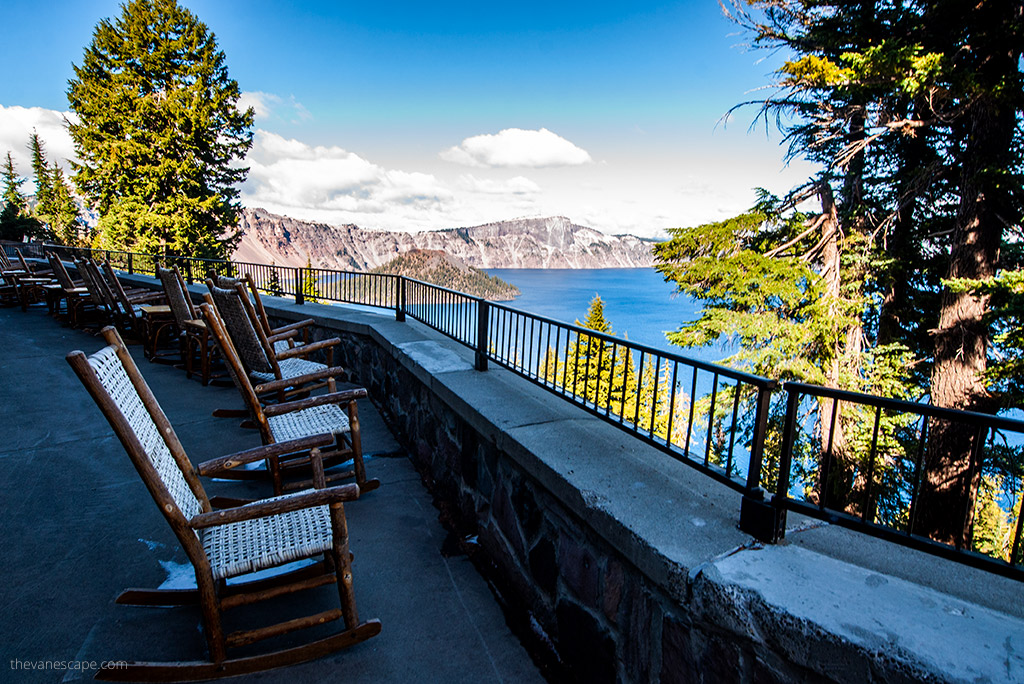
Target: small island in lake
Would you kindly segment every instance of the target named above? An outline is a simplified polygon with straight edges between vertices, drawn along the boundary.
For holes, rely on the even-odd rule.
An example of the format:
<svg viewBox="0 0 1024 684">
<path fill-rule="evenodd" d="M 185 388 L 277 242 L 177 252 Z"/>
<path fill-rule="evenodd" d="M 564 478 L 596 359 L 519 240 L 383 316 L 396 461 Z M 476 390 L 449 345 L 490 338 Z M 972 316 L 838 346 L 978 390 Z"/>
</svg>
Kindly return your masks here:
<svg viewBox="0 0 1024 684">
<path fill-rule="evenodd" d="M 460 259 L 440 250 L 414 249 L 396 257 L 385 264 L 371 270 L 372 273 L 383 273 L 404 276 L 493 301 L 508 301 L 522 294 L 516 286 L 469 265 Z"/>
</svg>

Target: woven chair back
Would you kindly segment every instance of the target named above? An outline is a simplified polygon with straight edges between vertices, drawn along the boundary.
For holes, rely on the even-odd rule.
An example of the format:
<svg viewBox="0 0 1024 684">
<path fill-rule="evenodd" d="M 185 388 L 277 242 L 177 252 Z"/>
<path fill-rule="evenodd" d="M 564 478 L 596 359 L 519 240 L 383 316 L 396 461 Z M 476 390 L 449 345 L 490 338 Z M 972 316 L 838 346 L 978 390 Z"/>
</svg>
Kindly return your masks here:
<svg viewBox="0 0 1024 684">
<path fill-rule="evenodd" d="M 168 304 L 179 328 L 183 329 L 187 321 L 196 320 L 197 316 L 185 287 L 184 281 L 177 267 L 168 269 L 157 267 L 157 274 L 162 283 Z"/>
<path fill-rule="evenodd" d="M 112 402 L 124 419 L 122 424 L 114 426 L 122 442 L 137 440 L 145 457 L 155 473 L 158 482 L 146 481 L 150 489 L 164 490 L 173 500 L 183 516 L 187 519 L 203 511 L 203 505 L 189 484 L 178 463 L 172 454 L 168 444 L 155 423 L 154 419 L 128 374 L 115 346 L 110 345 L 87 358 L 107 398 Z M 162 411 L 156 406 L 162 417 Z"/>
<path fill-rule="evenodd" d="M 238 354 L 246 368 L 251 372 L 274 373 L 274 368 L 255 330 L 237 289 L 228 289 L 215 286 L 212 281 L 208 281 L 208 288 Z"/>
<path fill-rule="evenodd" d="M 201 311 L 230 374 L 246 405 L 259 426 L 265 441 L 273 441 L 262 406 L 251 383 L 222 317 L 212 295 L 206 293 L 204 297 L 205 303 L 200 305 Z"/>
<path fill-rule="evenodd" d="M 0 247 L 0 267 L 4 270 L 13 270 L 13 266 L 6 252 L 6 248 Z"/>
</svg>

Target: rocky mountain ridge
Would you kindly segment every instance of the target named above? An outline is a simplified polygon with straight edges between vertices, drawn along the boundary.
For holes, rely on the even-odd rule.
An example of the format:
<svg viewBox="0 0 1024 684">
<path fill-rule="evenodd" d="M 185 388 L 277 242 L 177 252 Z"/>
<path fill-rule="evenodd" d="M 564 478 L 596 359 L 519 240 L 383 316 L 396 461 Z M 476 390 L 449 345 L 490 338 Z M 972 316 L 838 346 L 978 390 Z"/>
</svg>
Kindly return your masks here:
<svg viewBox="0 0 1024 684">
<path fill-rule="evenodd" d="M 368 230 L 352 224 L 334 226 L 279 216 L 258 208 L 245 208 L 239 221 L 243 236 L 233 256 L 235 260 L 304 267 L 307 257 L 318 267 L 363 271 L 382 266 L 399 255 L 417 249 L 442 251 L 477 268 L 616 268 L 649 267 L 654 263 L 651 251 L 652 241 L 629 235 L 611 236 L 590 228 L 574 224 L 566 217 L 509 220 L 471 227 L 414 233 Z"/>
</svg>

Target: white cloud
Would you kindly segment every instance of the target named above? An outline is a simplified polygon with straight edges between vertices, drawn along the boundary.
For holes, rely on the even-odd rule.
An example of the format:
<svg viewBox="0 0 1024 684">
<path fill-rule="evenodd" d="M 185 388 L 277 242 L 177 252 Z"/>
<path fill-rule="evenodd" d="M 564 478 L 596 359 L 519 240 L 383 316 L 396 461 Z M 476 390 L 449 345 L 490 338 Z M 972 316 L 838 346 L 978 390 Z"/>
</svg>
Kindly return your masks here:
<svg viewBox="0 0 1024 684">
<path fill-rule="evenodd" d="M 313 146 L 263 130 L 256 130 L 253 147 L 247 160 L 250 166 L 249 176 L 243 188 L 243 202 L 249 206 L 259 206 L 299 217 L 338 222 L 362 222 L 366 226 L 425 228 L 424 222 L 432 220 L 431 214 L 450 205 L 454 197 L 450 189 L 432 174 L 386 169 L 338 146 Z"/>
<path fill-rule="evenodd" d="M 292 123 L 299 123 L 311 120 L 313 116 L 303 104 L 292 95 L 287 100 L 275 94 L 258 91 L 247 91 L 240 94 L 237 107 L 241 112 L 250 107 L 254 109 L 255 120 L 288 120 Z"/>
<path fill-rule="evenodd" d="M 242 92 L 239 97 L 237 104 L 237 108 L 243 112 L 250 107 L 254 110 L 255 119 L 266 119 L 271 115 L 272 107 L 281 102 L 281 98 L 275 95 L 258 91 L 252 91 L 250 92 Z"/>
<path fill-rule="evenodd" d="M 571 142 L 544 128 L 537 130 L 510 128 L 493 135 L 485 134 L 466 138 L 461 144 L 441 152 L 440 157 L 447 161 L 475 167 L 545 167 L 582 165 L 593 162 L 589 153 Z"/>
<path fill-rule="evenodd" d="M 522 176 L 517 176 L 507 180 L 480 179 L 469 174 L 459 177 L 459 186 L 463 189 L 478 193 L 492 195 L 531 195 L 539 193 L 542 189 L 535 182 Z"/>
<path fill-rule="evenodd" d="M 77 116 L 71 112 L 62 112 L 36 107 L 6 106 L 0 105 L 0 154 L 5 160 L 7 152 L 11 153 L 18 174 L 26 178 L 31 176 L 31 157 L 28 147 L 29 138 L 34 129 L 42 142 L 47 161 L 51 164 L 55 162 L 68 171 L 68 160 L 77 160 L 73 143 L 65 123 L 65 118 L 71 121 L 77 121 Z M 31 192 L 27 186 L 22 191 Z"/>
</svg>

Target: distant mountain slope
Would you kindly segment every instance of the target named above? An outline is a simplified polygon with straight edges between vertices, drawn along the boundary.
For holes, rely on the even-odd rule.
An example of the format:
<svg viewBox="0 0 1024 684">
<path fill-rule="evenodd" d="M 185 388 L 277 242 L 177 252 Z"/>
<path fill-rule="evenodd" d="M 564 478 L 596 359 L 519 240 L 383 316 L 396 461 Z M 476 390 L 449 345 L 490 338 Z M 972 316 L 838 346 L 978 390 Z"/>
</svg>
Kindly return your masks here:
<svg viewBox="0 0 1024 684">
<path fill-rule="evenodd" d="M 517 287 L 467 264 L 462 260 L 438 250 L 423 250 L 415 249 L 396 257 L 386 264 L 373 269 L 373 272 L 402 275 L 491 300 L 504 301 L 513 299 L 521 293 Z"/>
<path fill-rule="evenodd" d="M 477 268 L 591 268 L 646 267 L 653 265 L 651 250 L 653 242 L 630 235 L 610 236 L 590 228 L 573 224 L 565 217 L 510 220 L 473 227 L 414 233 L 365 230 L 353 224 L 337 226 L 298 220 L 273 214 L 261 209 L 245 208 L 239 224 L 244 234 L 233 258 L 240 261 L 269 262 L 292 266 L 304 266 L 308 256 L 316 266 L 349 270 L 369 270 L 385 264 L 396 256 L 415 249 L 440 250 Z"/>
</svg>

